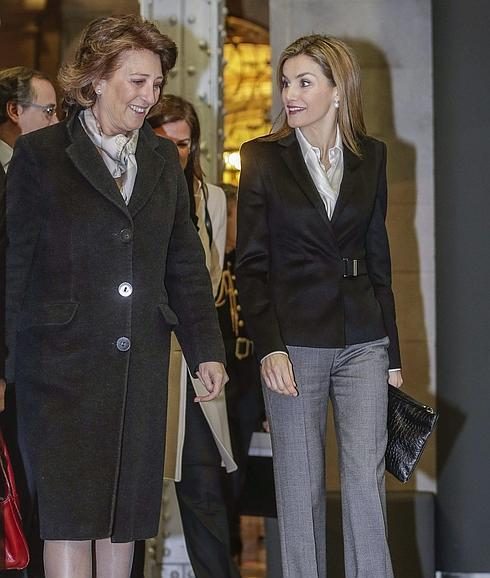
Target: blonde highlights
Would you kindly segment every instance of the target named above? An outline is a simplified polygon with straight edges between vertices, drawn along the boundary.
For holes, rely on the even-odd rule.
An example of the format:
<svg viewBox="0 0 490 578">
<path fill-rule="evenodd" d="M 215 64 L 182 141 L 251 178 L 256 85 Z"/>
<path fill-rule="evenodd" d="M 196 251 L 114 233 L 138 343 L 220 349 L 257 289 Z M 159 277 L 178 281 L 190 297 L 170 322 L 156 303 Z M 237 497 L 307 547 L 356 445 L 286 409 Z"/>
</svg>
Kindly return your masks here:
<svg viewBox="0 0 490 578">
<path fill-rule="evenodd" d="M 157 54 L 160 58 L 165 83 L 168 72 L 175 64 L 177 56 L 177 47 L 171 39 L 160 32 L 155 25 L 136 15 L 127 15 L 118 17 L 105 17 L 94 20 L 85 28 L 80 39 L 78 48 L 72 61 L 63 65 L 58 75 L 58 81 L 63 93 L 63 107 L 68 109 L 74 106 L 85 108 L 92 106 L 95 102 L 96 96 L 93 84 L 99 80 L 109 78 L 116 69 L 120 66 L 123 53 L 128 50 L 149 50 Z"/>
<path fill-rule="evenodd" d="M 343 42 L 335 38 L 316 34 L 299 38 L 287 47 L 281 54 L 277 68 L 277 82 L 281 89 L 284 63 L 289 59 L 301 55 L 306 55 L 316 62 L 321 68 L 325 76 L 333 86 L 337 87 L 339 100 L 338 117 L 338 122 L 343 142 L 353 153 L 360 157 L 361 151 L 359 142 L 366 134 L 362 105 L 360 74 L 358 62 L 351 49 Z M 264 140 L 277 140 L 292 133 L 286 119 L 279 130 L 264 138 Z"/>
</svg>

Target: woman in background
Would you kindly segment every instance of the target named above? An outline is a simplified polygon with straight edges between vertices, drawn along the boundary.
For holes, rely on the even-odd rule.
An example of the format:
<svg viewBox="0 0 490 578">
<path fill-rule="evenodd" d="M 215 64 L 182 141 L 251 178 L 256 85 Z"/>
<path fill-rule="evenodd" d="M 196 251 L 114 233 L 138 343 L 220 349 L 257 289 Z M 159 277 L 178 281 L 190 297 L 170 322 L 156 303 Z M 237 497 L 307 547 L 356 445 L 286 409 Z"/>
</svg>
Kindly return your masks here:
<svg viewBox="0 0 490 578">
<path fill-rule="evenodd" d="M 171 351 L 169 405 L 165 467 L 166 477 L 177 480 L 175 485 L 188 553 L 196 578 L 234 578 L 239 575 L 231 554 L 226 504 L 224 499 L 222 465 L 230 472 L 236 469 L 232 454 L 224 392 L 211 403 L 195 404 L 195 397 L 201 393 L 201 386 L 197 379 L 191 379 L 177 339 L 173 339 Z M 222 189 L 205 181 L 200 162 L 200 126 L 197 114 L 191 103 L 177 96 L 165 95 L 159 104 L 153 108 L 149 116 L 149 122 L 157 134 L 173 141 L 179 152 L 180 162 L 185 174 L 191 200 L 191 217 L 196 222 L 215 296 L 220 282 L 224 256 L 226 233 L 226 199 Z"/>
<path fill-rule="evenodd" d="M 385 222 L 387 203 L 386 168 L 386 145 L 366 135 L 362 111 L 359 67 L 350 49 L 340 40 L 316 34 L 298 39 L 283 51 L 278 63 L 278 77 L 286 119 L 281 130 L 243 145 L 238 213 L 237 278 L 244 315 L 261 367 L 265 402 L 271 434 L 284 578 L 326 578 L 326 517 L 325 436 L 328 398 L 332 401 L 339 452 L 346 578 L 394 578 L 386 536 L 384 471 L 387 436 L 387 382 L 401 386 L 400 357 L 391 280 L 390 254 Z"/>
</svg>

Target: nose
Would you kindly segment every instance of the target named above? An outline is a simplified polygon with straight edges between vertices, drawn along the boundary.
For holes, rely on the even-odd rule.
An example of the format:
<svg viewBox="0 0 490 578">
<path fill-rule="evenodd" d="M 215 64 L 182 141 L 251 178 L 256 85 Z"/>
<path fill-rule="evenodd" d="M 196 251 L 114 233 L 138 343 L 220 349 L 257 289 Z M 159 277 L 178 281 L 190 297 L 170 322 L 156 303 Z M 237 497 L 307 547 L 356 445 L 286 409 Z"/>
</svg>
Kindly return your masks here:
<svg viewBox="0 0 490 578">
<path fill-rule="evenodd" d="M 283 98 L 285 102 L 288 102 L 296 99 L 297 93 L 296 88 L 292 85 L 288 85 L 290 86 L 286 86 L 283 90 Z"/>
<path fill-rule="evenodd" d="M 154 88 L 152 83 L 146 83 L 144 88 L 143 91 L 142 95 L 146 102 L 152 106 L 152 105 L 156 103 L 158 96 L 155 92 Z"/>
</svg>

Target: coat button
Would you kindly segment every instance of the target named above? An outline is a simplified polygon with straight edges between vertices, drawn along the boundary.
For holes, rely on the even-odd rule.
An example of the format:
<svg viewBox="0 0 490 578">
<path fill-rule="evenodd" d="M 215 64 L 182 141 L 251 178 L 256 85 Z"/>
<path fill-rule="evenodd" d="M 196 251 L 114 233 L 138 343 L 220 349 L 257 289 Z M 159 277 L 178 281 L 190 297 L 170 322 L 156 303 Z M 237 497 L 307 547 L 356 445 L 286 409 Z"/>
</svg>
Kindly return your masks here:
<svg viewBox="0 0 490 578">
<path fill-rule="evenodd" d="M 119 285 L 118 290 L 119 294 L 124 297 L 128 297 L 132 294 L 133 290 L 133 288 L 131 284 L 127 282 L 124 282 Z"/>
<path fill-rule="evenodd" d="M 131 346 L 131 343 L 129 338 L 125 337 L 121 337 L 117 339 L 116 346 L 119 351 L 123 351 L 124 352 L 129 350 Z"/>
<path fill-rule="evenodd" d="M 122 229 L 119 234 L 122 241 L 127 243 L 131 241 L 133 237 L 133 233 L 132 233 L 131 229 Z"/>
</svg>

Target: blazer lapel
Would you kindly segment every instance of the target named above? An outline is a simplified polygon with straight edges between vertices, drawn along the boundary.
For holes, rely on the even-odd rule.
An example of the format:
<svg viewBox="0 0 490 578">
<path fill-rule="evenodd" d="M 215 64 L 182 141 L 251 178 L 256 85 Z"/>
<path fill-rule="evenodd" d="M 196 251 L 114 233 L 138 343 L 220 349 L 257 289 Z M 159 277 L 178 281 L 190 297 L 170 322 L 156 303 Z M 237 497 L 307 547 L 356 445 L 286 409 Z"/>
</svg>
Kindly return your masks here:
<svg viewBox="0 0 490 578">
<path fill-rule="evenodd" d="M 281 154 L 287 166 L 305 195 L 317 209 L 321 217 L 330 229 L 331 224 L 326 211 L 325 206 L 315 185 L 310 175 L 306 165 L 298 142 L 295 136 L 294 131 L 279 141 L 279 144 L 284 147 Z"/>
<path fill-rule="evenodd" d="M 130 212 L 133 217 L 143 208 L 151 196 L 162 174 L 165 162 L 165 159 L 155 150 L 158 146 L 158 138 L 149 126 L 144 124 L 140 131 L 136 153 L 136 157 L 138 168 L 137 176 L 129 204 L 129 208 Z"/>
<path fill-rule="evenodd" d="M 357 169 L 358 169 L 361 163 L 361 159 L 355 155 L 344 145 L 343 151 L 344 167 L 342 180 L 338 198 L 334 210 L 331 221 L 333 225 L 339 214 L 347 204 L 358 182 L 359 173 Z"/>
<path fill-rule="evenodd" d="M 92 186 L 112 203 L 122 210 L 129 216 L 129 211 L 120 192 L 114 179 L 108 170 L 101 156 L 98 152 L 95 146 L 85 132 L 78 118 L 78 114 L 76 112 L 67 122 L 67 129 L 72 141 L 66 151 L 75 166 L 84 177 L 89 181 Z"/>
</svg>

